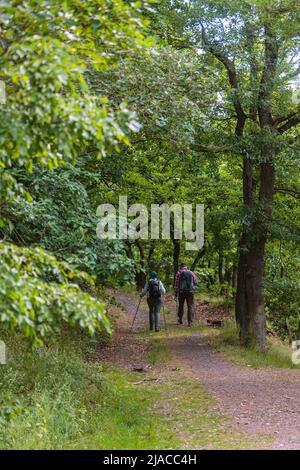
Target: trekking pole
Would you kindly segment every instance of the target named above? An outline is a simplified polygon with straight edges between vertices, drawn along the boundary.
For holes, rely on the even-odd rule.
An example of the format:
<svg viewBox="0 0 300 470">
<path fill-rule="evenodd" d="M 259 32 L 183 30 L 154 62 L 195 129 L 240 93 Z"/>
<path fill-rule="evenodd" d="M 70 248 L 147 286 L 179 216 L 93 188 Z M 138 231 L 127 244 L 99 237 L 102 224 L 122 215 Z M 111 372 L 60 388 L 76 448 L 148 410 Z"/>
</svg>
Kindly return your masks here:
<svg viewBox="0 0 300 470">
<path fill-rule="evenodd" d="M 133 331 L 133 327 L 137 316 L 140 305 L 142 298 L 140 297 L 136 310 L 135 314 L 131 327 L 130 331 L 132 332 Z"/>
<path fill-rule="evenodd" d="M 163 314 L 165 329 L 166 336 L 168 336 L 167 330 L 167 326 L 165 313 L 164 302 L 163 305 Z"/>
</svg>

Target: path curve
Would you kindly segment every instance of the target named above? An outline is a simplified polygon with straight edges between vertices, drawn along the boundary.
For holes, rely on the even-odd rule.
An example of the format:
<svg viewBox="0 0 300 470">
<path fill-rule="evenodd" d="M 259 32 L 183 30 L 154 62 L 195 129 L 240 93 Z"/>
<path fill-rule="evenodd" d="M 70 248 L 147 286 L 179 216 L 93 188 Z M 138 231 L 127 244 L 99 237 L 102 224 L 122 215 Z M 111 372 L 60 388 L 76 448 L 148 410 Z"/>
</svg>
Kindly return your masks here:
<svg viewBox="0 0 300 470">
<path fill-rule="evenodd" d="M 211 347 L 209 337 L 199 333 L 194 333 L 170 337 L 166 340 L 170 350 L 175 357 L 192 370 L 193 374 L 204 387 L 213 394 L 216 399 L 218 409 L 232 421 L 232 425 L 249 433 L 261 433 L 272 436 L 272 445 L 268 448 L 275 449 L 300 449 L 300 370 L 265 368 L 256 369 L 235 364 L 225 359 Z M 136 300 L 130 295 L 115 291 L 116 298 L 126 309 L 131 322 L 136 308 Z M 147 325 L 147 317 L 145 306 L 141 305 L 141 309 L 136 321 L 135 330 Z M 168 316 L 169 323 L 175 324 L 175 312 Z"/>
<path fill-rule="evenodd" d="M 210 345 L 209 338 L 199 334 L 188 336 L 172 338 L 168 340 L 169 347 L 174 354 L 189 365 L 201 384 L 211 391 L 217 400 L 220 411 L 232 418 L 233 424 L 245 432 L 269 434 L 274 436 L 274 441 L 270 448 L 275 449 L 300 449 L 300 374 L 297 370 L 264 368 L 256 369 L 237 365 L 222 358 L 220 354 L 215 352 Z"/>
</svg>

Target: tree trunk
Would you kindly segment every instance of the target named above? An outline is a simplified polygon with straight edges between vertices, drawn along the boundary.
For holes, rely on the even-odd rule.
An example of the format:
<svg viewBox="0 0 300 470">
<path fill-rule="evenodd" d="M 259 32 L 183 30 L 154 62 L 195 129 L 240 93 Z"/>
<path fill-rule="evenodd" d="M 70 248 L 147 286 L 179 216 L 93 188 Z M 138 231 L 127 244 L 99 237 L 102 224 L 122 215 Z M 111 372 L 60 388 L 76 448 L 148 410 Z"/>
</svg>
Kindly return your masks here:
<svg viewBox="0 0 300 470">
<path fill-rule="evenodd" d="M 233 269 L 232 274 L 232 283 L 231 285 L 234 290 L 236 290 L 237 286 L 237 267 L 235 266 L 233 266 L 232 271 Z"/>
<path fill-rule="evenodd" d="M 291 348 L 293 340 L 292 337 L 292 333 L 290 325 L 288 318 L 286 318 L 286 324 L 288 335 L 289 345 Z"/>
<path fill-rule="evenodd" d="M 140 263 L 141 269 L 135 272 L 136 289 L 138 290 L 142 289 L 144 286 L 146 281 L 145 264 L 145 255 L 144 248 L 140 240 L 138 238 L 136 241 L 135 239 L 135 244 L 138 249 L 140 256 Z"/>
<path fill-rule="evenodd" d="M 155 245 L 154 240 L 151 240 L 149 248 L 147 260 L 148 264 L 148 267 L 151 268 L 156 264 L 154 259 L 153 258 L 155 250 Z"/>
<path fill-rule="evenodd" d="M 142 271 L 137 271 L 135 274 L 136 289 L 139 291 L 139 290 L 144 288 L 146 281 L 146 274 Z"/>
<path fill-rule="evenodd" d="M 227 267 L 225 270 L 224 279 L 224 283 L 225 285 L 223 289 L 223 292 L 227 299 L 231 294 L 230 289 L 230 287 L 232 283 L 232 276 L 233 268 L 231 267 Z"/>
<path fill-rule="evenodd" d="M 172 238 L 173 246 L 173 272 L 174 280 L 175 282 L 175 277 L 179 267 L 180 248 L 180 240 Z"/>
<path fill-rule="evenodd" d="M 191 265 L 191 271 L 194 271 L 197 266 L 197 265 L 201 259 L 202 259 L 205 254 L 205 247 L 202 247 L 197 253 L 197 254 L 194 260 Z"/>
<path fill-rule="evenodd" d="M 274 190 L 275 169 L 273 163 L 274 157 L 260 164 L 260 188 L 258 213 L 253 223 L 248 227 L 244 228 L 242 239 L 240 243 L 240 250 L 237 281 L 236 310 L 236 320 L 240 327 L 240 334 L 242 343 L 246 346 L 253 342 L 259 347 L 260 351 L 265 351 L 266 325 L 263 290 L 264 257 L 267 235 L 268 223 L 271 219 Z"/>
<path fill-rule="evenodd" d="M 263 351 L 265 348 L 265 343 L 266 329 L 264 307 L 264 302 L 262 286 L 264 263 L 264 259 L 265 239 L 261 239 L 256 242 L 252 242 L 248 247 L 247 252 L 244 252 L 245 245 L 241 247 L 238 269 L 237 284 L 236 307 L 236 318 L 240 328 L 240 334 L 242 343 L 247 346 L 254 342 L 259 346 L 259 349 Z"/>
<path fill-rule="evenodd" d="M 223 253 L 219 252 L 218 270 L 218 276 L 220 287 L 221 285 L 220 291 L 220 295 L 224 295 L 225 293 L 224 284 L 224 280 L 223 263 Z"/>
<path fill-rule="evenodd" d="M 222 285 L 224 284 L 223 267 L 223 257 L 222 253 L 219 252 L 219 256 L 218 269 L 218 276 L 220 285 Z"/>
<path fill-rule="evenodd" d="M 170 273 L 171 273 L 170 269 L 167 268 L 165 271 L 165 286 L 170 287 L 173 279 L 171 281 L 171 278 Z"/>
<path fill-rule="evenodd" d="M 228 267 L 230 268 L 226 268 L 224 276 L 224 282 L 227 283 L 228 286 L 231 286 L 232 284 L 233 268 L 234 267 Z"/>
<path fill-rule="evenodd" d="M 141 244 L 140 240 L 135 240 L 134 244 L 135 244 L 139 251 L 140 257 L 140 261 L 141 269 L 136 269 L 135 274 L 135 282 L 137 291 L 141 290 L 144 286 L 146 281 L 146 275 L 143 268 L 144 268 L 144 259 L 145 257 L 143 247 Z M 129 240 L 125 240 L 125 251 L 129 259 L 130 259 L 134 260 L 133 245 Z M 149 253 L 149 257 L 150 259 L 153 252 L 153 249 L 150 254 L 150 251 Z M 151 251 L 151 246 L 150 249 Z"/>
<path fill-rule="evenodd" d="M 297 338 L 298 342 L 300 339 L 300 320 L 298 323 Z M 299 347 L 296 348 L 299 349 Z"/>
</svg>

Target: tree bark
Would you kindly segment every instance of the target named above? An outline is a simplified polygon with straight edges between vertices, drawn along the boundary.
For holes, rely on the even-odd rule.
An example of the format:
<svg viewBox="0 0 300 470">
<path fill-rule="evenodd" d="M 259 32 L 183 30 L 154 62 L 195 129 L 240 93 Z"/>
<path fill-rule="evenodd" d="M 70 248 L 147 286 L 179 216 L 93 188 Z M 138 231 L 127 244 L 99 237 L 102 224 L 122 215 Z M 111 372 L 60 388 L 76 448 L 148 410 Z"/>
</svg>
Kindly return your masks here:
<svg viewBox="0 0 300 470">
<path fill-rule="evenodd" d="M 265 248 L 267 237 L 268 223 L 271 219 L 275 180 L 274 154 L 270 154 L 270 149 L 264 145 L 262 148 L 262 156 L 264 161 L 260 164 L 260 189 L 258 214 L 253 224 L 243 230 L 243 234 L 240 246 L 240 252 L 238 268 L 236 306 L 236 320 L 240 327 L 240 334 L 243 345 L 248 346 L 252 342 L 256 344 L 262 352 L 265 350 L 266 329 L 266 323 L 264 307 L 263 285 L 264 263 Z"/>
<path fill-rule="evenodd" d="M 146 276 L 144 272 L 142 271 L 137 271 L 135 274 L 136 289 L 139 291 L 139 290 L 144 288 L 146 280 Z"/>
<path fill-rule="evenodd" d="M 224 295 L 225 293 L 224 284 L 225 280 L 224 277 L 223 266 L 224 262 L 223 253 L 219 251 L 218 270 L 218 277 L 220 286 L 220 295 Z"/>
<path fill-rule="evenodd" d="M 194 271 L 197 266 L 197 265 L 201 259 L 202 259 L 205 254 L 205 247 L 202 247 L 197 253 L 197 254 L 193 262 L 192 263 L 191 267 L 191 271 Z"/>
<path fill-rule="evenodd" d="M 140 240 L 138 238 L 136 241 L 135 239 L 135 244 L 138 249 L 140 256 L 140 261 L 141 269 L 136 271 L 135 276 L 136 286 L 137 290 L 139 290 L 143 288 L 145 284 L 146 280 L 146 274 L 144 269 L 145 267 L 145 255 L 143 246 Z"/>
<path fill-rule="evenodd" d="M 298 323 L 297 338 L 298 342 L 300 339 L 300 320 Z M 298 348 L 299 350 L 299 347 Z"/>
<path fill-rule="evenodd" d="M 240 98 L 239 89 L 239 79 L 234 60 L 225 54 L 220 41 L 212 40 L 201 23 L 202 35 L 202 41 L 206 49 L 217 59 L 221 62 L 227 71 L 229 83 L 232 91 L 232 103 L 235 110 L 236 118 L 235 136 L 243 157 L 243 196 L 246 212 L 253 220 L 243 225 L 242 236 L 239 245 L 239 256 L 237 280 L 236 311 L 236 320 L 240 327 L 241 338 L 245 346 L 253 340 L 262 352 L 265 348 L 266 326 L 262 280 L 263 282 L 265 248 L 268 231 L 268 225 L 271 220 L 275 181 L 275 157 L 279 149 L 279 142 L 276 137 L 294 127 L 300 123 L 300 110 L 274 120 L 272 114 L 272 96 L 277 77 L 277 66 L 279 54 L 279 49 L 282 43 L 276 31 L 274 17 L 271 10 L 265 9 L 260 20 L 264 22 L 264 60 L 263 69 L 259 79 L 259 70 L 255 50 L 255 34 L 248 23 L 246 30 L 250 71 L 249 80 L 252 90 L 251 105 L 246 113 Z M 255 146 L 259 146 L 260 154 L 259 165 L 256 153 L 251 157 L 247 154 L 249 147 L 243 147 L 243 137 L 246 118 L 253 120 L 260 129 L 260 132 L 250 130 L 250 134 L 254 139 L 258 136 Z M 259 172 L 259 195 L 257 195 L 253 183 L 253 165 Z M 287 11 L 279 9 L 280 14 Z"/>
<path fill-rule="evenodd" d="M 261 351 L 265 351 L 266 331 L 266 323 L 264 307 L 263 285 L 265 246 L 267 238 L 268 226 L 272 216 L 272 207 L 275 183 L 275 175 L 276 135 L 277 131 L 274 126 L 271 110 L 271 98 L 276 74 L 279 46 L 277 38 L 272 26 L 272 18 L 267 18 L 264 28 L 264 64 L 258 94 L 257 108 L 260 130 L 260 163 L 259 167 L 260 185 L 258 200 L 254 204 L 254 194 L 252 176 L 252 162 L 244 155 L 243 185 L 244 191 L 244 205 L 251 210 L 254 218 L 249 227 L 244 225 L 240 248 L 238 271 L 236 306 L 236 318 L 240 328 L 240 334 L 243 345 L 248 345 L 253 341 Z M 256 115 L 256 110 L 252 109 L 251 113 Z M 274 141 L 269 138 L 273 133 Z"/>
<path fill-rule="evenodd" d="M 264 351 L 265 345 L 266 327 L 264 309 L 264 301 L 262 289 L 262 284 L 264 264 L 264 259 L 265 239 L 262 238 L 256 242 L 252 242 L 248 247 L 247 252 L 243 252 L 246 248 L 244 244 L 241 247 L 238 268 L 236 306 L 236 318 L 240 328 L 240 336 L 243 345 L 247 346 L 254 342 L 258 344 L 260 350 Z"/>
<path fill-rule="evenodd" d="M 231 282 L 232 289 L 236 290 L 237 286 L 237 266 L 233 266 L 232 271 L 232 284 Z"/>
<path fill-rule="evenodd" d="M 179 267 L 180 248 L 180 240 L 172 238 L 173 246 L 173 275 L 174 279 L 173 279 L 175 282 L 175 277 Z"/>
</svg>

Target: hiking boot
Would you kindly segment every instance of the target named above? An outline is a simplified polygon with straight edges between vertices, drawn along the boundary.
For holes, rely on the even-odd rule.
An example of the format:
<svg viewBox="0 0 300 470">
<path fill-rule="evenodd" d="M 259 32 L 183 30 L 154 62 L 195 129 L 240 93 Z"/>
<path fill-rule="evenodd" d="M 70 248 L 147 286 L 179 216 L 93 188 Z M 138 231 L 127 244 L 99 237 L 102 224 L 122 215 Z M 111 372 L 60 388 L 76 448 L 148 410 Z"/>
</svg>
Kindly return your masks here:
<svg viewBox="0 0 300 470">
<path fill-rule="evenodd" d="M 192 326 L 192 322 L 188 322 L 188 327 L 191 327 Z"/>
<path fill-rule="evenodd" d="M 183 324 L 182 320 L 178 320 L 177 325 L 183 325 Z"/>
<path fill-rule="evenodd" d="M 160 330 L 159 329 L 155 329 L 155 332 L 159 332 Z"/>
</svg>

